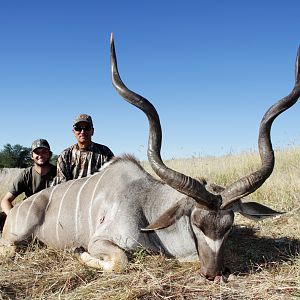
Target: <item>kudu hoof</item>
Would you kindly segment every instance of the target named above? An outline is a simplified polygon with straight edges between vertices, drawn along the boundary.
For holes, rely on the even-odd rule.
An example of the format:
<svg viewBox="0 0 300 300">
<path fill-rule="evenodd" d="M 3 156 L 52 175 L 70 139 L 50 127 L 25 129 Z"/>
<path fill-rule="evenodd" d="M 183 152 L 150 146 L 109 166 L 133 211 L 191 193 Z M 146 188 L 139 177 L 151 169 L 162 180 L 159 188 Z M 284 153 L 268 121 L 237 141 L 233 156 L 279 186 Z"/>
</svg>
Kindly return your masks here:
<svg viewBox="0 0 300 300">
<path fill-rule="evenodd" d="M 74 252 L 75 256 L 79 256 L 78 257 L 83 253 L 87 251 L 82 247 L 78 247 L 76 248 L 75 248 Z"/>
</svg>

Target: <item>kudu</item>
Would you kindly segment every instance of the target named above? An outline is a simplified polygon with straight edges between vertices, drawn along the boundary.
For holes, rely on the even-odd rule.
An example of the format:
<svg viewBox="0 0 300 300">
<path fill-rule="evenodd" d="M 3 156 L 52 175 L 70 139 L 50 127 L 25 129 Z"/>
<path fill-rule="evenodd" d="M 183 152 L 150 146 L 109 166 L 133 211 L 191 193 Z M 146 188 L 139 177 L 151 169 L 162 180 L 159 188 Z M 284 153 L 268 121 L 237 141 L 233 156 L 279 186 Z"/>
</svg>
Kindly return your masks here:
<svg viewBox="0 0 300 300">
<path fill-rule="evenodd" d="M 111 62 L 112 82 L 118 93 L 127 101 L 142 110 L 149 119 L 149 128 L 148 158 L 152 168 L 162 181 L 157 180 L 149 174 L 130 156 L 116 158 L 97 173 L 89 177 L 70 181 L 44 190 L 15 206 L 10 212 L 4 227 L 0 250 L 3 254 L 13 255 L 17 243 L 33 235 L 49 246 L 62 249 L 69 248 L 86 249 L 79 252 L 80 257 L 87 265 L 109 271 L 123 270 L 128 261 L 126 251 L 133 251 L 141 247 L 181 259 L 194 259 L 198 257 L 200 261 L 200 274 L 211 280 L 223 273 L 223 254 L 226 240 L 234 221 L 234 213 L 239 212 L 245 216 L 258 219 L 275 215 L 279 213 L 256 202 L 242 202 L 241 199 L 257 190 L 271 174 L 274 166 L 274 156 L 270 136 L 271 124 L 277 116 L 297 102 L 300 93 L 299 50 L 296 63 L 296 83 L 291 93 L 271 107 L 265 114 L 261 122 L 258 141 L 261 160 L 261 167 L 253 173 L 238 180 L 227 187 L 223 188 L 192 178 L 168 168 L 163 162 L 160 155 L 162 133 L 158 115 L 152 104 L 141 96 L 129 90 L 123 83 L 118 73 L 113 36 L 111 36 Z"/>
</svg>

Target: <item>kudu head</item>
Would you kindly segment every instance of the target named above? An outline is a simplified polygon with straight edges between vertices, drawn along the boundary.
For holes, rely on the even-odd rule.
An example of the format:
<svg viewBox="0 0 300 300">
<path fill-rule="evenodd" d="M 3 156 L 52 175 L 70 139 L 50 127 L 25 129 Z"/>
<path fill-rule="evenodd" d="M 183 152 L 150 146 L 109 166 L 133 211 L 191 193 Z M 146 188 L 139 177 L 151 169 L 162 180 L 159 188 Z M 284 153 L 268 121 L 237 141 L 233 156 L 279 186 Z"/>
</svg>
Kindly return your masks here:
<svg viewBox="0 0 300 300">
<path fill-rule="evenodd" d="M 128 102 L 142 110 L 147 116 L 149 123 L 148 158 L 152 168 L 159 177 L 167 184 L 183 194 L 182 200 L 169 209 L 154 222 L 143 230 L 158 230 L 170 226 L 183 215 L 189 216 L 194 239 L 200 262 L 200 273 L 211 280 L 223 273 L 223 254 L 226 240 L 234 221 L 234 213 L 238 212 L 247 217 L 257 220 L 279 214 L 279 213 L 267 207 L 255 202 L 242 202 L 241 199 L 257 190 L 271 174 L 274 167 L 275 159 L 270 136 L 271 126 L 276 117 L 296 103 L 300 95 L 300 47 L 296 61 L 296 80 L 295 85 L 291 93 L 270 107 L 262 118 L 259 131 L 258 145 L 261 162 L 261 167 L 253 173 L 239 179 L 225 188 L 215 185 L 206 184 L 206 180 L 197 180 L 169 168 L 163 163 L 160 154 L 162 135 L 159 117 L 156 110 L 149 101 L 126 87 L 119 76 L 116 59 L 113 35 L 111 35 L 111 67 L 112 83 L 119 94 Z"/>
</svg>

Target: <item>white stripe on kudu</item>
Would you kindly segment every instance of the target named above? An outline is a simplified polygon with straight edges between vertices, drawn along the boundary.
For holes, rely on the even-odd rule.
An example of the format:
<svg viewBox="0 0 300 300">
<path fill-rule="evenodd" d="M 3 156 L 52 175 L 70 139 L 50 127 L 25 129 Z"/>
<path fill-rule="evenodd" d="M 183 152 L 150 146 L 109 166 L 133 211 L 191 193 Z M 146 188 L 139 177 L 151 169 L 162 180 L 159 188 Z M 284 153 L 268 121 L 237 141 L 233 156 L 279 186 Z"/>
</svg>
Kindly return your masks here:
<svg viewBox="0 0 300 300">
<path fill-rule="evenodd" d="M 77 180 L 73 180 L 69 185 L 69 186 L 63 195 L 61 200 L 57 216 L 56 231 L 56 236 L 58 243 L 60 243 L 59 236 L 59 222 L 62 208 L 63 204 L 64 201 L 67 194 L 69 190 L 76 181 Z"/>
<path fill-rule="evenodd" d="M 54 192 L 58 186 L 57 184 L 56 186 L 54 186 L 49 197 L 49 200 L 45 209 L 45 211 L 47 211 L 50 204 L 52 200 L 52 197 Z"/>
<path fill-rule="evenodd" d="M 206 243 L 207 243 L 210 248 L 213 252 L 218 253 L 218 251 L 219 251 L 224 239 L 224 237 L 221 238 L 223 239 L 214 240 L 210 238 L 205 235 L 204 235 Z"/>
<path fill-rule="evenodd" d="M 49 196 L 49 199 L 47 205 L 45 209 L 45 214 L 46 214 L 51 203 L 53 194 L 56 189 L 59 186 L 57 185 L 55 186 L 54 186 Z M 45 237 L 45 227 L 43 223 L 41 230 L 41 236 L 44 237 Z"/>
<path fill-rule="evenodd" d="M 81 193 L 83 189 L 88 182 L 92 177 L 91 175 L 84 183 L 80 188 L 77 194 L 76 200 L 75 215 L 74 219 L 75 221 L 75 239 L 78 240 L 78 229 L 80 221 L 80 207 Z"/>
<path fill-rule="evenodd" d="M 16 220 L 15 222 L 11 222 L 10 225 L 10 230 L 11 232 L 15 231 L 16 233 L 17 229 L 17 225 L 18 225 L 17 223 L 19 219 L 19 213 L 21 205 L 25 202 L 23 201 L 24 202 L 20 202 L 22 203 L 18 206 L 15 219 Z M 14 227 L 15 230 L 13 230 L 13 225 Z"/>
<path fill-rule="evenodd" d="M 22 217 L 20 218 L 19 215 L 20 210 L 21 206 L 25 205 L 28 203 L 24 201 L 22 201 L 18 207 L 16 214 L 16 222 L 12 223 L 11 224 L 11 230 L 14 224 L 15 225 L 14 228 L 16 233 L 18 231 L 18 227 L 21 228 L 25 226 L 24 225 L 24 221 Z M 27 227 L 28 218 L 28 214 L 34 201 L 36 198 L 37 194 L 36 194 L 30 206 L 30 209 L 27 210 L 27 214 L 25 222 L 26 226 L 25 227 Z M 17 223 L 20 221 L 20 224 L 19 224 Z M 20 225 L 20 227 L 18 226 Z"/>
<path fill-rule="evenodd" d="M 93 206 L 93 202 L 95 197 L 95 193 L 98 186 L 101 180 L 104 175 L 109 169 L 109 168 L 102 171 L 102 174 L 98 180 L 94 188 L 91 198 L 91 203 L 89 207 L 89 216 L 88 218 L 89 222 L 89 226 L 90 236 L 91 236 L 93 231 L 92 216 Z"/>
<path fill-rule="evenodd" d="M 30 227 L 28 225 L 28 221 L 30 216 L 34 215 L 31 210 L 32 210 L 35 204 L 35 201 L 41 192 L 41 191 L 37 193 L 33 199 L 29 208 L 27 212 L 26 220 L 25 221 L 26 227 Z"/>
</svg>

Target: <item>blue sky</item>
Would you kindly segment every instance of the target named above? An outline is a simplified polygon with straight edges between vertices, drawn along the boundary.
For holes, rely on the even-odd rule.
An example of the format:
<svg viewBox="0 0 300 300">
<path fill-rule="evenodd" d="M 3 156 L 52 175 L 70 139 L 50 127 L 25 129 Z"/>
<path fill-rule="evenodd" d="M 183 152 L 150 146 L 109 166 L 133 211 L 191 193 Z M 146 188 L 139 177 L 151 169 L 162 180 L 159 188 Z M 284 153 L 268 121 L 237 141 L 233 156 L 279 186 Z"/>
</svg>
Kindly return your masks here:
<svg viewBox="0 0 300 300">
<path fill-rule="evenodd" d="M 117 155 L 127 152 L 135 154 L 139 159 L 146 159 L 148 123 L 143 113 L 123 100 L 116 93 L 110 81 L 109 50 L 110 33 L 114 32 L 119 69 L 122 79 L 128 87 L 151 101 L 157 109 L 161 119 L 163 134 L 162 155 L 164 159 L 234 153 L 257 149 L 257 134 L 260 120 L 267 108 L 290 92 L 294 83 L 294 63 L 300 40 L 299 0 L 205 1 L 198 0 L 106 1 L 39 1 L 14 1 L 2 0 L 0 4 L 0 101 L 2 126 L 0 144 L 0 150 L 6 143 L 19 144 L 29 147 L 34 139 L 47 138 L 55 155 L 76 141 L 71 131 L 73 118 L 79 113 L 92 114 L 95 127 L 94 141 L 105 144 Z M 276 120 L 272 129 L 273 144 L 275 148 L 300 144 L 299 103 Z"/>
</svg>

